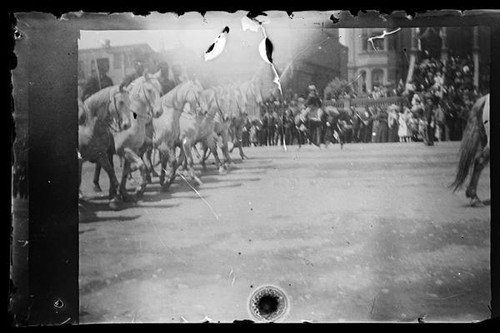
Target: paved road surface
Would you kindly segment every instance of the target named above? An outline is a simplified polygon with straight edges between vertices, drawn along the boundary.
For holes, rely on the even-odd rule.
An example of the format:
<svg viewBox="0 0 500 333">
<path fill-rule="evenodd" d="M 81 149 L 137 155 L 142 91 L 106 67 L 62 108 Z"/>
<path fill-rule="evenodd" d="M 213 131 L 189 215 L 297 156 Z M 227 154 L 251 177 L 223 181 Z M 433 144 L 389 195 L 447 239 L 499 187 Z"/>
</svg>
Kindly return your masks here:
<svg viewBox="0 0 500 333">
<path fill-rule="evenodd" d="M 160 193 L 157 179 L 149 186 L 142 201 L 117 212 L 108 210 L 105 200 L 91 191 L 93 165 L 85 164 L 82 188 L 95 212 L 86 211 L 80 222 L 80 319 L 81 323 L 100 322 L 203 322 L 207 317 L 216 322 L 251 319 L 247 304 L 252 292 L 262 285 L 278 285 L 288 296 L 290 307 L 284 322 L 400 321 L 415 323 L 420 316 L 427 321 L 475 321 L 489 318 L 490 284 L 490 207 L 470 208 L 463 192 L 453 193 L 446 187 L 453 179 L 457 161 L 458 142 L 445 142 L 429 148 L 420 143 L 352 144 L 319 149 L 314 146 L 292 147 L 285 153 L 281 147 L 246 148 L 245 152 L 251 159 L 240 162 L 236 151 L 232 154 L 236 161 L 227 175 L 219 175 L 212 164 L 200 174 L 204 184 L 196 188 L 217 214 L 217 219 L 210 209 L 182 179 L 178 179 L 169 192 Z M 481 176 L 478 193 L 481 198 L 489 198 L 489 166 Z M 107 190 L 107 178 L 104 173 L 101 178 L 102 189 Z"/>
</svg>

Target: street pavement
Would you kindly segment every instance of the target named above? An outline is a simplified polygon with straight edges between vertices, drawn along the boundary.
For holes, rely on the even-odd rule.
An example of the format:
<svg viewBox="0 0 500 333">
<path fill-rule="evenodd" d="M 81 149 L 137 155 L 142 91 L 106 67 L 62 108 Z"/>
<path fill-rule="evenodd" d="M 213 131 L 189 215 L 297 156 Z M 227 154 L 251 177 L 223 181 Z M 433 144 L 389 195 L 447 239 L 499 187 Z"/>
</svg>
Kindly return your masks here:
<svg viewBox="0 0 500 333">
<path fill-rule="evenodd" d="M 79 249 L 80 323 L 125 322 L 230 322 L 253 318 L 249 310 L 249 299 L 257 288 L 267 285 L 277 286 L 286 294 L 289 307 L 281 322 L 417 322 L 419 318 L 427 322 L 470 322 L 488 319 L 490 315 L 490 207 L 471 208 L 463 190 L 454 194 L 447 186 L 453 181 L 457 165 L 459 142 L 438 142 L 432 148 L 418 143 L 351 144 L 322 147 L 311 146 L 265 147 L 247 147 L 244 152 L 250 159 L 241 161 L 236 150 L 231 154 L 235 162 L 227 174 L 219 174 L 212 163 L 204 171 L 197 165 L 197 172 L 204 184 L 195 187 L 199 195 L 181 178 L 177 178 L 168 192 L 161 192 L 156 177 L 147 188 L 142 200 L 134 204 L 127 204 L 119 211 L 109 210 L 106 198 L 92 191 L 93 164 L 84 163 L 82 190 L 87 199 L 86 208 L 81 210 L 79 229 Z M 478 194 L 481 199 L 490 199 L 489 165 L 480 178 Z M 102 172 L 101 186 L 106 194 L 108 187 L 107 176 Z M 138 172 L 129 183 L 130 189 L 137 186 Z M 122 175 L 116 159 L 117 175 Z"/>
</svg>

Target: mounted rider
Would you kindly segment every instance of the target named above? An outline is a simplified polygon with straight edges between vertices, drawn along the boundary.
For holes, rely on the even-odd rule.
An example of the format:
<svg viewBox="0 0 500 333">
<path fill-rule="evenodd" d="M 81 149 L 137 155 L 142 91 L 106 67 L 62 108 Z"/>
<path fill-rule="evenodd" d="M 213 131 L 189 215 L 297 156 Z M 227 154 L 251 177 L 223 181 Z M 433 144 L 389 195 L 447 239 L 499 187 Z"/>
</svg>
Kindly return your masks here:
<svg viewBox="0 0 500 333">
<path fill-rule="evenodd" d="M 103 89 L 108 87 L 113 86 L 113 82 L 111 78 L 107 74 L 109 71 L 109 64 L 106 62 L 98 62 L 97 67 L 97 73 L 90 78 L 86 83 L 83 89 L 82 96 L 82 101 L 83 101 L 95 93 Z"/>
</svg>

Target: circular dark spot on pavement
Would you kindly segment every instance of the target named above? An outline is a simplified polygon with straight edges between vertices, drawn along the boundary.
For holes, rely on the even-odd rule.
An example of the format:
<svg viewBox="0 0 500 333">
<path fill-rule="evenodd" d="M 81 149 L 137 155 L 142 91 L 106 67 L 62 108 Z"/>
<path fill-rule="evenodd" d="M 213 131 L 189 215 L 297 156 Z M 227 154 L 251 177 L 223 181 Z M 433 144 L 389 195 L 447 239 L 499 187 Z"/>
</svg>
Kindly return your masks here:
<svg viewBox="0 0 500 333">
<path fill-rule="evenodd" d="M 283 291 L 274 286 L 262 286 L 253 293 L 250 298 L 249 310 L 252 316 L 259 321 L 272 322 L 282 318 L 287 312 L 289 304 L 287 297 Z"/>
</svg>

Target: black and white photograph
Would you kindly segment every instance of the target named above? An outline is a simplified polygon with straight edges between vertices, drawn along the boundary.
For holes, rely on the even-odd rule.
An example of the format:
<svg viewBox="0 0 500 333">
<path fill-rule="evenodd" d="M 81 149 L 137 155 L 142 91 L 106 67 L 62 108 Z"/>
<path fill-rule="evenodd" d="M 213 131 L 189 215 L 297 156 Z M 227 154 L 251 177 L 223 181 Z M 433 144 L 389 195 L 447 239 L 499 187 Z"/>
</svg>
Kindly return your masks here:
<svg viewBox="0 0 500 333">
<path fill-rule="evenodd" d="M 12 184 L 13 229 L 11 275 L 17 287 L 10 304 L 19 324 L 36 320 L 22 311 L 30 306 L 23 296 L 45 288 L 45 300 L 65 324 L 128 323 L 230 323 L 246 320 L 261 323 L 476 323 L 492 318 L 491 234 L 490 125 L 490 83 L 494 64 L 491 21 L 473 17 L 413 21 L 404 15 L 350 20 L 351 14 L 341 11 L 307 11 L 290 14 L 284 11 L 237 12 L 152 13 L 148 15 L 71 13 L 58 21 L 28 13 L 17 15 L 15 50 L 19 63 L 12 76 L 16 139 L 13 143 Z M 54 294 L 32 275 L 42 269 L 33 248 L 50 242 L 47 256 L 75 267 L 75 276 L 65 282 L 76 298 L 70 300 Z M 45 31 L 68 41 L 54 52 L 39 46 Z M 58 54 L 69 55 L 58 64 L 69 69 L 66 77 L 55 81 L 58 70 L 42 67 Z M 62 243 L 49 241 L 52 231 L 66 233 L 74 259 L 66 259 Z M 58 110 L 40 114 L 45 102 Z M 46 228 L 36 218 L 53 220 Z M 65 99 L 59 111 L 55 98 Z"/>
</svg>

